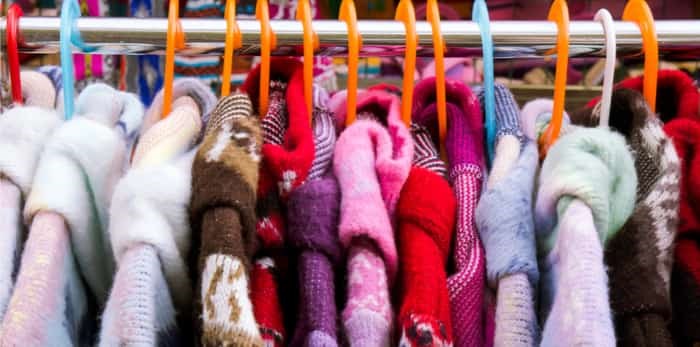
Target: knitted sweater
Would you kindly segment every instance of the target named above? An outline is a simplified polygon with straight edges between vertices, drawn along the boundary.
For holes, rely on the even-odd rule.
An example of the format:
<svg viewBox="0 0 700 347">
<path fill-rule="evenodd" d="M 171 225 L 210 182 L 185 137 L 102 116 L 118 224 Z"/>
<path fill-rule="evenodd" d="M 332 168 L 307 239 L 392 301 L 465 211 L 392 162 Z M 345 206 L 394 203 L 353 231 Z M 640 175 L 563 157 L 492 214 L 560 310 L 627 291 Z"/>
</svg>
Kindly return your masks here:
<svg viewBox="0 0 700 347">
<path fill-rule="evenodd" d="M 105 85 L 90 85 L 83 91 L 76 102 L 76 117 L 58 127 L 47 141 L 37 167 L 32 188 L 27 199 L 24 216 L 27 223 L 32 225 L 23 256 L 16 286 L 0 331 L 0 345 L 73 345 L 89 342 L 92 338 L 94 318 L 88 311 L 104 304 L 110 287 L 114 268 L 112 253 L 107 241 L 108 211 L 112 192 L 126 160 L 126 139 L 140 126 L 143 109 L 136 96 L 116 91 Z M 64 184 L 56 185 L 57 179 Z"/>
<path fill-rule="evenodd" d="M 700 342 L 700 333 L 697 328 L 700 323 L 700 249 L 696 236 L 700 230 L 700 203 L 700 191 L 697 183 L 698 161 L 695 157 L 699 147 L 697 139 L 700 135 L 700 116 L 698 111 L 700 96 L 693 81 L 683 71 L 658 71 L 657 103 L 659 118 L 665 123 L 664 130 L 673 141 L 677 153 L 681 161 L 680 186 L 680 209 L 678 231 L 675 246 L 673 267 L 671 279 L 672 329 L 673 340 L 676 345 L 690 345 Z M 633 89 L 641 92 L 643 88 L 643 76 L 622 81 L 617 88 Z"/>
<path fill-rule="evenodd" d="M 402 187 L 409 173 L 413 152 L 413 144 L 408 130 L 400 120 L 400 104 L 398 98 L 391 94 L 378 90 L 359 93 L 357 105 L 358 119 L 341 133 L 334 154 L 334 171 L 340 185 L 341 197 L 339 234 L 341 243 L 348 253 L 347 267 L 348 275 L 347 301 L 342 316 L 345 333 L 351 346 L 389 346 L 392 340 L 393 316 L 390 295 L 398 269 L 397 251 L 394 239 L 394 215 Z M 340 102 L 332 102 L 338 123 L 345 124 L 346 108 L 343 94 L 338 94 L 333 98 L 344 100 Z"/>
<path fill-rule="evenodd" d="M 23 203 L 30 191 L 36 167 L 45 143 L 55 128 L 61 124 L 58 114 L 52 109 L 56 93 L 49 79 L 41 73 L 30 71 L 22 71 L 21 76 L 25 106 L 15 107 L 0 115 L 0 152 L 4 154 L 0 155 L 0 252 L 6 259 L 0 266 L 0 320 L 3 316 L 11 295 L 23 242 L 24 224 L 21 218 Z"/>
<path fill-rule="evenodd" d="M 475 95 L 460 81 L 448 80 L 446 85 L 448 126 L 446 145 L 449 167 L 448 173 L 457 201 L 457 216 L 455 245 L 452 252 L 455 265 L 454 271 L 448 278 L 448 288 L 450 297 L 455 346 L 482 346 L 485 341 L 485 331 L 493 328 L 484 329 L 484 310 L 485 262 L 483 249 L 479 238 L 474 219 L 475 210 L 481 191 L 485 161 L 483 141 L 483 129 L 480 105 Z M 437 133 L 437 108 L 434 78 L 427 78 L 417 85 L 414 94 L 413 121 L 428 128 L 431 133 Z"/>
<path fill-rule="evenodd" d="M 177 315 L 188 316 L 192 293 L 186 261 L 190 246 L 190 228 L 185 214 L 190 192 L 190 172 L 194 153 L 191 149 L 202 128 L 200 113 L 194 100 L 186 96 L 176 99 L 171 115 L 152 126 L 145 132 L 138 145 L 129 171 L 116 187 L 111 208 L 110 240 L 118 265 L 113 287 L 104 313 L 100 339 L 100 346 L 129 345 L 154 345 L 171 343 L 180 339 L 177 323 Z"/>
<path fill-rule="evenodd" d="M 568 127 L 548 152 L 541 170 L 535 210 L 535 225 L 537 233 L 541 276 L 541 318 L 544 322 L 542 346 L 573 345 L 615 346 L 615 337 L 607 294 L 607 278 L 603 262 L 603 247 L 616 233 L 632 213 L 636 183 L 636 175 L 632 158 L 622 137 L 607 130 Z M 538 129 L 542 130 L 548 124 L 540 117 Z"/>
<path fill-rule="evenodd" d="M 638 178 L 637 201 L 633 215 L 623 227 L 610 241 L 605 250 L 605 257 L 610 279 L 610 295 L 619 346 L 673 346 L 669 326 L 671 315 L 670 284 L 673 243 L 677 229 L 679 196 L 680 162 L 670 139 L 664 134 L 661 123 L 650 111 L 642 95 L 635 91 L 622 89 L 613 92 L 610 125 L 625 136 L 632 149 Z M 572 122 L 596 127 L 599 117 L 598 107 L 585 109 L 572 115 Z"/>
<path fill-rule="evenodd" d="M 252 106 L 246 94 L 236 93 L 221 100 L 214 111 L 202 145 L 199 150 L 192 169 L 192 193 L 190 216 L 199 245 L 196 315 L 201 329 L 200 343 L 204 346 L 234 345 L 239 346 L 262 346 L 263 342 L 258 331 L 248 293 L 248 277 L 251 267 L 251 262 L 257 243 L 255 232 L 255 203 L 262 137 L 258 119 L 252 113 Z"/>
</svg>

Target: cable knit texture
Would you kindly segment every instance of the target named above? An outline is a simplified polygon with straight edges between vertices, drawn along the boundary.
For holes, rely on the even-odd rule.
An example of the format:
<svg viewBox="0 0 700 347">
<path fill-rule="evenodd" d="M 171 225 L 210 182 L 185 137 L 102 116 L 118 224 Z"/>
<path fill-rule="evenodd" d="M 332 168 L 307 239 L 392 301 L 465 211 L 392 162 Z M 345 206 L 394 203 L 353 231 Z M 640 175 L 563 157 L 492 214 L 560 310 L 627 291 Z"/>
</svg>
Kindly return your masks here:
<svg viewBox="0 0 700 347">
<path fill-rule="evenodd" d="M 334 154 L 334 171 L 340 184 L 341 196 L 339 234 L 341 243 L 348 252 L 348 298 L 342 317 L 346 335 L 351 346 L 387 346 L 391 344 L 393 317 L 389 290 L 396 276 L 398 265 L 394 234 L 394 213 L 401 189 L 409 173 L 413 152 L 413 144 L 408 130 L 400 119 L 399 101 L 396 96 L 382 91 L 368 91 L 358 95 L 358 119 L 340 134 Z M 344 107 L 335 108 L 336 119 L 345 120 Z"/>
<path fill-rule="evenodd" d="M 14 290 L 0 333 L 0 345 L 44 345 L 48 344 L 69 345 L 89 342 L 94 332 L 88 310 L 93 308 L 91 301 L 103 306 L 111 285 L 114 263 L 107 236 L 109 206 L 114 186 L 121 175 L 126 159 L 126 139 L 132 134 L 124 134 L 118 123 L 136 121 L 136 126 L 127 129 L 137 129 L 143 115 L 143 108 L 135 96 L 117 91 L 105 85 L 95 84 L 85 89 L 76 101 L 76 117 L 60 125 L 47 140 L 37 166 L 32 186 L 25 206 L 24 217 L 27 223 L 32 225 Z M 81 282 L 81 277 L 86 281 L 86 287 Z"/>
<path fill-rule="evenodd" d="M 481 191 L 485 161 L 484 150 L 484 135 L 481 109 L 477 97 L 460 81 L 448 80 L 446 84 L 448 127 L 446 146 L 449 165 L 449 175 L 457 200 L 457 223 L 456 236 L 453 254 L 455 267 L 454 272 L 448 278 L 448 288 L 450 296 L 455 346 L 480 346 L 485 343 L 486 331 L 492 331 L 493 327 L 485 327 L 484 297 L 483 293 L 485 282 L 485 265 L 484 252 L 478 236 L 474 218 L 475 210 Z M 433 134 L 437 134 L 437 107 L 434 78 L 428 78 L 416 84 L 412 119 L 416 123 L 426 127 Z"/>
<path fill-rule="evenodd" d="M 634 90 L 619 89 L 613 93 L 610 125 L 623 134 L 632 148 L 638 177 L 637 202 L 633 215 L 606 247 L 605 256 L 610 278 L 610 300 L 614 315 L 619 346 L 673 346 L 669 325 L 671 315 L 670 288 L 673 242 L 677 231 L 679 196 L 680 162 L 670 139 L 664 134 L 661 122 L 650 111 L 642 95 Z M 597 125 L 599 118 L 599 107 L 585 109 L 572 115 L 574 124 Z"/>
<path fill-rule="evenodd" d="M 189 210 L 191 224 L 199 245 L 197 266 L 199 275 L 195 305 L 202 346 L 263 346 L 263 341 L 258 330 L 249 296 L 248 275 L 257 243 L 255 227 L 255 208 L 262 136 L 258 118 L 252 114 L 252 105 L 247 95 L 240 93 L 235 93 L 220 100 L 212 113 L 211 120 L 192 167 L 192 194 Z"/>
<path fill-rule="evenodd" d="M 634 162 L 623 138 L 619 135 L 604 129 L 572 128 L 559 139 L 549 151 L 542 166 L 535 210 L 535 219 L 540 259 L 541 281 L 541 317 L 544 322 L 542 346 L 577 345 L 604 346 L 615 346 L 615 337 L 607 291 L 607 278 L 603 261 L 603 247 L 617 232 L 627 220 L 633 211 L 637 184 Z"/>
</svg>

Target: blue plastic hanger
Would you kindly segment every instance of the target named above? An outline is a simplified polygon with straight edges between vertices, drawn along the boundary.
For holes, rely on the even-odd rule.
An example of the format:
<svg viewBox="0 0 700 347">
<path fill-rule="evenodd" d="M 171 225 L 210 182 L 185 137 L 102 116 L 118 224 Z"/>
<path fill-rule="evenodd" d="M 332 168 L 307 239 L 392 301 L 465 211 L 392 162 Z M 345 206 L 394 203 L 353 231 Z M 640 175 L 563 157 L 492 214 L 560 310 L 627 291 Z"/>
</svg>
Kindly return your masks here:
<svg viewBox="0 0 700 347">
<path fill-rule="evenodd" d="M 486 144 L 489 163 L 493 163 L 496 132 L 495 101 L 494 88 L 494 53 L 488 9 L 485 0 L 477 0 L 473 2 L 472 17 L 472 21 L 477 22 L 480 29 L 481 36 L 484 74 L 485 127 L 486 131 Z"/>
<path fill-rule="evenodd" d="M 76 19 L 80 17 L 80 8 L 77 0 L 64 0 L 61 10 L 60 27 L 60 56 L 62 72 L 64 100 L 64 117 L 67 121 L 71 119 L 74 111 L 74 69 L 72 55 L 71 44 L 75 46 L 84 52 L 90 52 L 95 50 L 95 48 L 84 43 L 76 24 Z"/>
</svg>

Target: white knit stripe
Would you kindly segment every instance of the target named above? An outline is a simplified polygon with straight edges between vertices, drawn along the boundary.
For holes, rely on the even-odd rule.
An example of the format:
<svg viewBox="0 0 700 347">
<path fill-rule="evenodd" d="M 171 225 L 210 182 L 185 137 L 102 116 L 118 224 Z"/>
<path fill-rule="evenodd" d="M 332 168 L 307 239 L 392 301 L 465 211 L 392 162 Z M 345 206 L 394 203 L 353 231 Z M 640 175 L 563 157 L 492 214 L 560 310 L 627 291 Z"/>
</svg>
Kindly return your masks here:
<svg viewBox="0 0 700 347">
<path fill-rule="evenodd" d="M 333 120 L 333 116 L 328 110 L 320 108 L 314 108 L 314 123 L 313 127 L 314 133 L 315 155 L 308 177 L 309 180 L 318 179 L 326 173 L 330 167 L 334 150 L 334 144 L 336 140 L 335 127 Z"/>
<path fill-rule="evenodd" d="M 245 267 L 238 258 L 223 254 L 211 254 L 206 259 L 205 265 L 202 273 L 200 298 L 202 303 L 202 317 L 204 331 L 218 332 L 227 335 L 243 333 L 250 339 L 260 339 L 259 331 L 253 313 L 252 305 L 248 293 L 248 280 Z"/>
</svg>

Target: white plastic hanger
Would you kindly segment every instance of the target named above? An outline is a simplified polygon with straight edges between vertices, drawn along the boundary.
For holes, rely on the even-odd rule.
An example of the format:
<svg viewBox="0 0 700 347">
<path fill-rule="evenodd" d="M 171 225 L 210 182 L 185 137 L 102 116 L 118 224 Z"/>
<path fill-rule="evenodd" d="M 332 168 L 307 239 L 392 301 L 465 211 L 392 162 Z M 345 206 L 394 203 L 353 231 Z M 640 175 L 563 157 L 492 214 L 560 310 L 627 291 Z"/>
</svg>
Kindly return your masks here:
<svg viewBox="0 0 700 347">
<path fill-rule="evenodd" d="M 605 9 L 600 9 L 596 14 L 594 19 L 602 23 L 604 29 L 606 42 L 606 61 L 605 65 L 602 96 L 600 104 L 600 112 L 599 127 L 605 128 L 609 128 L 609 120 L 612 94 L 613 90 L 614 76 L 616 64 L 616 33 L 612 17 L 609 11 Z"/>
</svg>

